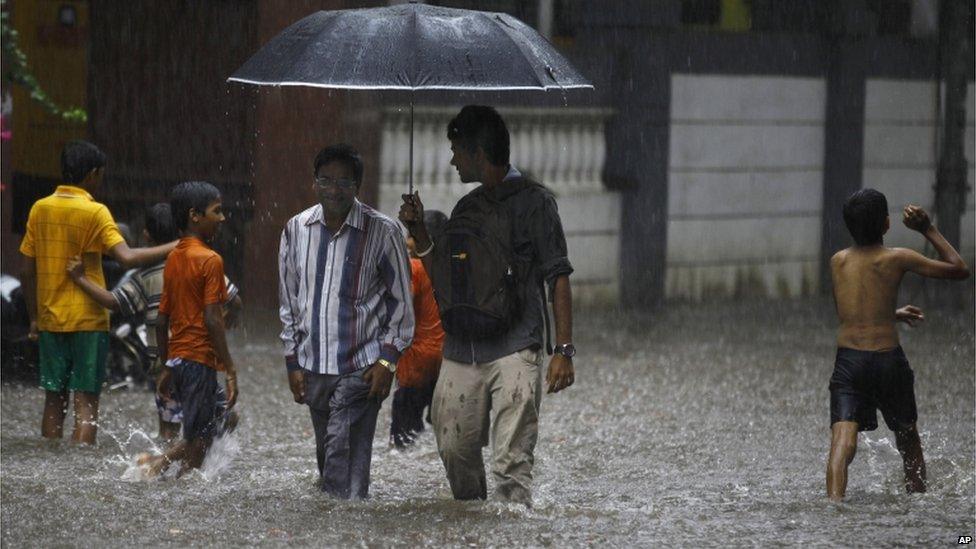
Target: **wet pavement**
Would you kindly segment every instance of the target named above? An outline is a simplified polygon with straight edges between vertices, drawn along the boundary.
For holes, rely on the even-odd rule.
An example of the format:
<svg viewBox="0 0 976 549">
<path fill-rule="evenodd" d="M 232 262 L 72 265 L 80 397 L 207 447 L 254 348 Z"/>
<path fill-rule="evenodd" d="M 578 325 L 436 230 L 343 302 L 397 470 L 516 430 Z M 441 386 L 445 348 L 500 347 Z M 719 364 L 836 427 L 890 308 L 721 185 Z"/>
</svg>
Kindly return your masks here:
<svg viewBox="0 0 976 549">
<path fill-rule="evenodd" d="M 388 447 L 389 399 L 384 403 L 374 447 L 371 501 L 338 502 L 317 491 L 312 429 L 306 408 L 292 403 L 271 322 L 232 337 L 232 350 L 239 364 L 241 425 L 200 472 L 173 481 L 133 481 L 132 456 L 154 446 L 144 433 L 155 433 L 155 414 L 149 392 L 109 392 L 103 396 L 98 447 L 81 449 L 38 439 L 43 392 L 22 384 L 5 384 L 0 392 L 0 514 L 3 546 L 244 545 L 355 546 L 423 545 L 476 546 L 648 546 L 808 544 L 830 546 L 956 544 L 958 537 L 974 533 L 974 311 L 952 314 L 931 311 L 922 327 L 901 330 L 903 346 L 915 372 L 920 430 L 928 466 L 930 492 L 910 497 L 902 492 L 900 462 L 891 433 L 884 428 L 861 435 L 845 503 L 831 504 L 824 498 L 824 469 L 829 440 L 828 382 L 834 354 L 832 304 L 826 301 L 794 301 L 785 303 L 673 305 L 660 312 L 639 315 L 602 311 L 576 312 L 577 384 L 566 392 L 544 398 L 536 459 L 535 506 L 530 510 L 493 502 L 453 502 L 429 430 L 412 449 L 400 452 Z"/>
</svg>

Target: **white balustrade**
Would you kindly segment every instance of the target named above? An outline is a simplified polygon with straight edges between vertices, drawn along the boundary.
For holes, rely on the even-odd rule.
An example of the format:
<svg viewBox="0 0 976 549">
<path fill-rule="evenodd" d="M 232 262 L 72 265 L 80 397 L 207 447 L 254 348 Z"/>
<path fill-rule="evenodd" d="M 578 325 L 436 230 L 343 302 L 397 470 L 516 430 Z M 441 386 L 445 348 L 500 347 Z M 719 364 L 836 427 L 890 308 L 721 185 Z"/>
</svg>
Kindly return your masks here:
<svg viewBox="0 0 976 549">
<path fill-rule="evenodd" d="M 510 131 L 511 162 L 521 170 L 532 174 L 555 193 L 575 271 L 573 278 L 575 298 L 582 302 L 615 302 L 617 291 L 620 211 L 618 195 L 604 188 L 602 178 L 605 149 L 604 125 L 611 112 L 607 109 L 533 108 L 499 109 Z M 414 112 L 414 188 L 419 191 L 428 210 L 437 209 L 449 214 L 458 200 L 474 187 L 460 183 L 455 169 L 451 164 L 450 143 L 446 137 L 447 123 L 459 110 L 455 107 L 419 107 Z M 410 118 L 409 107 L 398 107 L 385 110 L 381 130 L 379 208 L 386 213 L 396 216 L 401 200 L 399 196 L 407 190 L 409 171 Z"/>
<path fill-rule="evenodd" d="M 611 111 L 605 109 L 526 108 L 499 109 L 511 131 L 511 161 L 520 169 L 531 172 L 559 195 L 586 192 L 601 192 L 603 188 L 601 181 L 604 157 L 604 124 Z M 457 176 L 450 162 L 450 145 L 446 137 L 446 124 L 458 111 L 452 107 L 420 107 L 415 109 L 414 124 L 414 183 L 421 190 L 460 198 L 469 188 L 457 184 Z M 381 195 L 383 187 L 405 188 L 408 183 L 410 130 L 408 106 L 386 109 L 381 132 Z M 381 202 L 381 208 L 391 206 Z"/>
</svg>

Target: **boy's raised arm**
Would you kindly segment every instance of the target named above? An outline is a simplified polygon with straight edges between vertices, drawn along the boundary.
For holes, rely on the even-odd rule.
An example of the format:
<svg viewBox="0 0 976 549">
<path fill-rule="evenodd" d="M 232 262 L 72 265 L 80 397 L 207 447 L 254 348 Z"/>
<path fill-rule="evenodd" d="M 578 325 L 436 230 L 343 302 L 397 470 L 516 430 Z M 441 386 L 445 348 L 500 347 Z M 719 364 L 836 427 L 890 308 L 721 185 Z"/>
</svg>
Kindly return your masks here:
<svg viewBox="0 0 976 549">
<path fill-rule="evenodd" d="M 898 249 L 903 262 L 905 270 L 913 272 L 923 276 L 934 278 L 956 279 L 960 280 L 968 278 L 970 274 L 969 268 L 959 254 L 931 222 L 927 213 L 921 208 L 913 205 L 909 205 L 904 208 L 903 217 L 903 223 L 910 229 L 920 232 L 933 246 L 939 254 L 941 261 L 928 258 L 911 249 Z"/>
<path fill-rule="evenodd" d="M 153 247 L 145 248 L 131 248 L 124 242 L 120 242 L 108 250 L 109 255 L 110 255 L 126 268 L 130 268 L 153 265 L 164 260 L 167 256 L 176 246 L 178 241 L 174 241 L 169 243 Z"/>
<path fill-rule="evenodd" d="M 119 308 L 119 302 L 112 293 L 94 283 L 85 276 L 84 265 L 79 256 L 74 256 L 68 259 L 67 268 L 68 274 L 74 283 L 101 306 L 112 311 L 117 311 Z"/>
</svg>

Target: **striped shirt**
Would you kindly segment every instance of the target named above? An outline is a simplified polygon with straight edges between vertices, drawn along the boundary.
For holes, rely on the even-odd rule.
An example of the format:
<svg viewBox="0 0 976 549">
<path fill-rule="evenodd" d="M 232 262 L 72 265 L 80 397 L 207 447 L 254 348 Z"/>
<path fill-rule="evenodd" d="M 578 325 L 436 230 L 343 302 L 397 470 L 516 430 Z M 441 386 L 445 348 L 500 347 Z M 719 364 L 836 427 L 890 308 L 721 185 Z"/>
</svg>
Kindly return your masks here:
<svg viewBox="0 0 976 549">
<path fill-rule="evenodd" d="M 299 367 L 320 374 L 346 374 L 368 367 L 381 358 L 395 362 L 412 341 L 415 320 L 412 306 L 410 270 L 405 241 L 396 222 L 355 199 L 345 221 L 336 234 L 331 234 L 325 224 L 321 205 L 315 205 L 290 219 L 281 235 L 279 254 L 279 312 L 283 327 L 281 337 L 289 368 Z"/>
</svg>

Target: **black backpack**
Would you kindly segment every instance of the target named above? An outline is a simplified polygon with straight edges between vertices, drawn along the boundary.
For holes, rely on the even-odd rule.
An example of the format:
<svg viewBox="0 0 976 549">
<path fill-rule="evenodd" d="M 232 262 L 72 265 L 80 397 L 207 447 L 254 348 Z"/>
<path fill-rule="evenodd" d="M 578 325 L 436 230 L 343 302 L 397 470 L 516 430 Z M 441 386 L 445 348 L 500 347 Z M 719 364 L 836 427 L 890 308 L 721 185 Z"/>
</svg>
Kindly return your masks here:
<svg viewBox="0 0 976 549">
<path fill-rule="evenodd" d="M 488 189 L 465 197 L 458 203 L 437 239 L 433 254 L 431 278 L 443 328 L 448 334 L 473 339 L 485 339 L 505 333 L 516 320 L 522 308 L 529 269 L 528 261 L 516 257 L 513 244 L 514 239 L 511 201 L 524 191 L 539 184 L 526 179 L 503 182 L 503 187 Z"/>
</svg>

